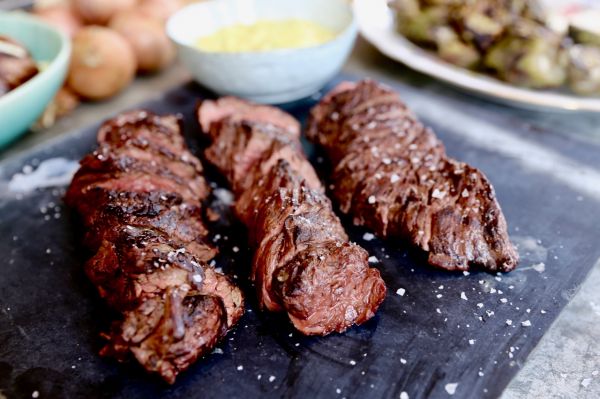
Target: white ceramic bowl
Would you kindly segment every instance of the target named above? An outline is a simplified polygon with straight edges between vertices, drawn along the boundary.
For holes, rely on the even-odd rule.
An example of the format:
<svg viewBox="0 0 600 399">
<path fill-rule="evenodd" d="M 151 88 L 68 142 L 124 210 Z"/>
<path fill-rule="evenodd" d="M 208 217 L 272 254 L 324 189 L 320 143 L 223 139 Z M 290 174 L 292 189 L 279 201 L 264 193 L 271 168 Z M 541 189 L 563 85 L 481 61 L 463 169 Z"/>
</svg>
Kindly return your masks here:
<svg viewBox="0 0 600 399">
<path fill-rule="evenodd" d="M 211 0 L 186 6 L 172 16 L 167 23 L 167 33 L 178 49 L 181 60 L 198 82 L 220 95 L 228 94 L 246 98 L 263 103 L 283 103 L 306 97 L 316 92 L 338 73 L 352 49 L 357 30 L 350 4 L 345 0 Z M 262 19 L 280 20 L 298 18 L 315 22 L 336 32 L 335 38 L 321 45 L 303 48 L 266 51 L 232 53 L 203 51 L 193 46 L 198 38 L 210 34 L 223 27 L 239 23 L 249 24 Z"/>
</svg>

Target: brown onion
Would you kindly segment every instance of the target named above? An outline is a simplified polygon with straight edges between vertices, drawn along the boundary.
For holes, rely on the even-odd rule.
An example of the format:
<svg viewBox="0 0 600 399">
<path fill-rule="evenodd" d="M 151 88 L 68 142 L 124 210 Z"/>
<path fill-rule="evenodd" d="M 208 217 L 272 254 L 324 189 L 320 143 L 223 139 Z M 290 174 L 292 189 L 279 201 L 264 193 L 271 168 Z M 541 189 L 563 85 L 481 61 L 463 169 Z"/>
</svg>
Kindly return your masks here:
<svg viewBox="0 0 600 399">
<path fill-rule="evenodd" d="M 107 23 L 113 15 L 120 11 L 133 8 L 136 4 L 138 0 L 73 0 L 73 7 L 84 21 L 89 24 L 98 24 L 103 25 Z"/>
<path fill-rule="evenodd" d="M 146 16 L 151 17 L 163 23 L 165 23 L 170 16 L 182 7 L 181 1 L 177 0 L 142 0 L 140 4 L 136 8 L 140 13 Z"/>
<path fill-rule="evenodd" d="M 136 61 L 134 53 L 130 45 L 122 36 L 110 29 L 97 26 L 90 26 L 82 29 L 74 36 L 70 68 L 68 78 L 68 85 L 75 92 L 86 99 L 103 99 L 111 96 L 118 92 L 128 85 L 134 77 L 136 69 Z"/>
<path fill-rule="evenodd" d="M 165 34 L 163 24 L 152 18 L 141 15 L 133 11 L 125 11 L 119 13 L 112 18 L 108 26 L 123 36 L 129 43 L 133 49 L 137 60 L 138 70 L 142 72 L 153 72 L 162 69 L 173 61 L 175 54 L 175 50 L 173 45 Z"/>
<path fill-rule="evenodd" d="M 79 17 L 69 6 L 61 5 L 33 9 L 33 14 L 49 24 L 66 33 L 68 36 L 73 37 L 81 28 L 84 25 Z"/>
</svg>

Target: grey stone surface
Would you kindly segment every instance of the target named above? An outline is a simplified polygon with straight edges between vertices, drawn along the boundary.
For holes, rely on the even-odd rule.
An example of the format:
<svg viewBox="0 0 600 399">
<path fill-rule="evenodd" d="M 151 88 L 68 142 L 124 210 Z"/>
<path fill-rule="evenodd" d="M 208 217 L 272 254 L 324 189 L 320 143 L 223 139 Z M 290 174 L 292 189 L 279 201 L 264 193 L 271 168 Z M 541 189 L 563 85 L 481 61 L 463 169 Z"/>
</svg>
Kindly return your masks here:
<svg viewBox="0 0 600 399">
<path fill-rule="evenodd" d="M 589 277 L 528 359 L 517 376 L 504 392 L 503 398 L 600 398 L 600 291 L 596 287 L 600 286 L 600 263 L 597 263 Z M 551 135 L 575 135 L 575 140 L 600 142 L 600 119 L 594 116 L 558 114 L 520 110 L 497 104 L 461 93 L 448 86 L 416 73 L 382 56 L 363 41 L 359 41 L 352 57 L 346 67 L 346 72 L 383 79 L 400 80 L 437 98 L 445 98 L 450 102 L 455 101 L 460 106 L 467 104 L 470 111 L 481 109 L 487 112 L 514 119 L 516 124 L 529 124 L 532 131 L 539 130 Z M 71 115 L 59 121 L 57 125 L 44 131 L 29 134 L 8 149 L 0 153 L 0 159 L 49 140 L 65 132 L 88 125 L 138 103 L 158 96 L 166 89 L 188 80 L 189 76 L 181 66 L 175 66 L 163 74 L 139 79 L 126 91 L 110 101 L 83 105 Z M 579 159 L 581 163 L 590 165 L 597 169 L 600 163 L 600 155 L 591 154 L 588 159 Z"/>
</svg>

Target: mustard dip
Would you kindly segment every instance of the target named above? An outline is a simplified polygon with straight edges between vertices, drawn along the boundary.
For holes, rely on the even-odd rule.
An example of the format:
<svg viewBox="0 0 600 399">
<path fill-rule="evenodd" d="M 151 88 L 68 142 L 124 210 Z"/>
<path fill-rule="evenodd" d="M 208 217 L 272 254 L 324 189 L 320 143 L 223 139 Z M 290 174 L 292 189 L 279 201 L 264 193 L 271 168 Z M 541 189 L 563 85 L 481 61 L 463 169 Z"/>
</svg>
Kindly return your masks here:
<svg viewBox="0 0 600 399">
<path fill-rule="evenodd" d="M 247 52 L 308 47 L 325 43 L 335 37 L 335 33 L 331 30 L 311 21 L 299 19 L 288 19 L 286 20 L 261 20 L 249 25 L 237 24 L 222 28 L 210 35 L 199 38 L 196 42 L 196 47 L 204 51 L 219 52 Z"/>
</svg>

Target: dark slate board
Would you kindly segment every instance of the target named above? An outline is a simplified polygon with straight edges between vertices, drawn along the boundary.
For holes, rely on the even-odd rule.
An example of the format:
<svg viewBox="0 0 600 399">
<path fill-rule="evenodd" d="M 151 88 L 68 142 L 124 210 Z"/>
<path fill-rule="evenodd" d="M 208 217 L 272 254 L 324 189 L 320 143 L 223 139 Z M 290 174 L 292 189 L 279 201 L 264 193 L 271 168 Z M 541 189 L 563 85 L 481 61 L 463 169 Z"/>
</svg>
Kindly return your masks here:
<svg viewBox="0 0 600 399">
<path fill-rule="evenodd" d="M 244 281 L 249 265 L 242 226 L 226 220 L 215 228 L 222 254 L 217 264 L 237 276 L 247 295 L 248 311 L 238 326 L 219 346 L 223 353 L 213 353 L 180 376 L 176 384 L 169 387 L 153 376 L 148 376 L 134 363 L 122 365 L 96 356 L 101 343 L 97 333 L 107 326 L 111 316 L 80 268 L 86 256 L 78 244 L 79 233 L 73 218 L 61 202 L 62 189 L 42 189 L 21 197 L 6 191 L 6 181 L 26 165 L 36 166 L 42 160 L 54 157 L 77 159 L 94 147 L 95 125 L 0 164 L 0 254 L 0 392 L 8 398 L 30 398 L 35 390 L 41 398 L 133 398 L 164 397 L 175 398 L 284 397 L 288 398 L 373 397 L 398 398 L 402 391 L 413 397 L 448 398 L 447 384 L 458 383 L 455 396 L 463 398 L 498 397 L 600 256 L 596 240 L 600 233 L 596 205 L 549 177 L 524 171 L 514 160 L 470 146 L 450 131 L 438 131 L 451 153 L 483 169 L 495 185 L 515 241 L 520 247 L 522 262 L 519 271 L 500 276 L 477 272 L 464 276 L 429 269 L 420 254 L 400 242 L 364 241 L 364 231 L 346 224 L 352 237 L 382 261 L 378 265 L 390 291 L 377 316 L 365 325 L 323 338 L 303 337 L 295 333 L 283 316 L 258 312 L 251 287 Z M 190 83 L 143 107 L 163 113 L 182 111 L 190 144 L 197 153 L 201 144 L 194 138 L 197 127 L 192 111 L 196 100 L 207 93 Z M 285 107 L 302 119 L 313 99 Z M 544 273 L 530 266 L 544 261 Z M 407 290 L 403 296 L 396 294 L 398 287 Z M 521 326 L 526 319 L 532 323 L 529 327 Z M 234 246 L 242 248 L 237 254 L 231 250 Z"/>
</svg>

